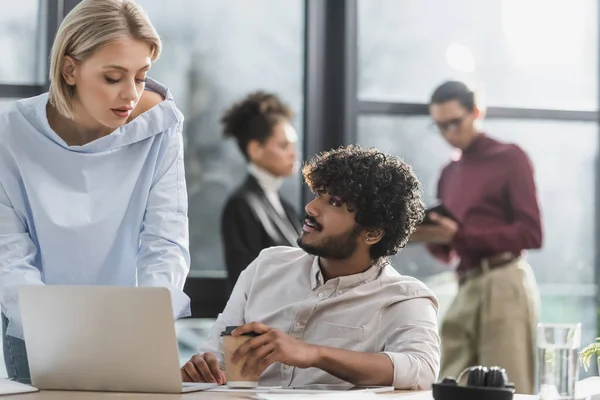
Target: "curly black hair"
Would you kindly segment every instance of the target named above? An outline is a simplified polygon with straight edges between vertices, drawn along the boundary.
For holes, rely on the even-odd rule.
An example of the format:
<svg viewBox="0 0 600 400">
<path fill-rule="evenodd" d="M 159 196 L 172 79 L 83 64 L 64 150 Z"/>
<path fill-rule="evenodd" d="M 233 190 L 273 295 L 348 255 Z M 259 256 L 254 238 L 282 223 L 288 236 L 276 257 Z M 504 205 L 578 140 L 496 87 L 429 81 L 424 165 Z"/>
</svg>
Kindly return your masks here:
<svg viewBox="0 0 600 400">
<path fill-rule="evenodd" d="M 360 227 L 369 230 L 381 229 L 384 233 L 383 238 L 370 248 L 370 255 L 373 260 L 393 255 L 405 246 L 416 225 L 423 220 L 425 207 L 422 198 L 421 186 L 411 167 L 395 156 L 385 154 L 374 148 L 366 149 L 356 145 L 351 145 L 326 152 L 322 152 L 304 164 L 302 172 L 305 181 L 312 191 L 323 190 L 342 199 L 355 213 L 355 220 Z"/>
<path fill-rule="evenodd" d="M 263 144 L 272 134 L 274 126 L 283 121 L 290 121 L 294 115 L 293 111 L 274 94 L 262 91 L 258 91 L 250 94 L 244 99 L 236 103 L 225 111 L 221 119 L 221 123 L 223 126 L 223 132 L 226 137 L 234 137 L 241 151 L 248 160 L 247 148 L 249 141 L 256 140 Z"/>
</svg>

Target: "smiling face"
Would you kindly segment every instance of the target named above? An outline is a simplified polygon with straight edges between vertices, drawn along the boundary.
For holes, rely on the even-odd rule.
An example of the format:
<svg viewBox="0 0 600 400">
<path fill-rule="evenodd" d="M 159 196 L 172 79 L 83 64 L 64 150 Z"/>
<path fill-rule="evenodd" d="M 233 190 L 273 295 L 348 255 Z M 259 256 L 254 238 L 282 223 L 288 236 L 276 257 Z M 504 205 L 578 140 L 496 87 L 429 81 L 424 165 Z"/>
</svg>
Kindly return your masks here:
<svg viewBox="0 0 600 400">
<path fill-rule="evenodd" d="M 63 76 L 67 84 L 75 87 L 74 106 L 76 120 L 89 127 L 104 127 L 113 130 L 125 124 L 136 106 L 145 87 L 146 75 L 151 66 L 152 58 L 152 49 L 147 43 L 126 37 L 117 41 L 104 45 L 83 61 L 79 61 L 67 56 L 64 61 L 62 69 Z"/>
<path fill-rule="evenodd" d="M 364 237 L 365 233 L 362 227 L 355 222 L 355 212 L 339 198 L 322 190 L 315 190 L 316 198 L 305 206 L 306 213 L 301 234 L 297 242 L 300 248 L 313 255 L 331 259 L 348 259 L 358 251 L 364 250 L 368 253 L 368 247 L 365 243 Z"/>
</svg>

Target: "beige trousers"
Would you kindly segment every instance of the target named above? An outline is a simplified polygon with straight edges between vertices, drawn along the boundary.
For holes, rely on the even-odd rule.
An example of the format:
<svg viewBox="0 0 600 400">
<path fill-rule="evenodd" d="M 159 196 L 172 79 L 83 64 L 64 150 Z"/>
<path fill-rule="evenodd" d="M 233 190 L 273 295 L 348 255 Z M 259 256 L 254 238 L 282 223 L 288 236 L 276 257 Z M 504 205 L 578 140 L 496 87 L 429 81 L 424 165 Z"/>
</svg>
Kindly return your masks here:
<svg viewBox="0 0 600 400">
<path fill-rule="evenodd" d="M 457 294 L 444 319 L 441 330 L 442 346 L 441 377 L 451 376 L 456 377 L 466 368 L 476 365 L 499 366 L 506 370 L 509 380 L 515 384 L 516 393 L 529 394 L 534 393 L 535 375 L 535 329 L 539 313 L 539 294 L 533 273 L 529 265 L 523 259 L 518 259 L 506 266 L 486 271 L 479 275 L 470 278 L 460 286 Z"/>
</svg>

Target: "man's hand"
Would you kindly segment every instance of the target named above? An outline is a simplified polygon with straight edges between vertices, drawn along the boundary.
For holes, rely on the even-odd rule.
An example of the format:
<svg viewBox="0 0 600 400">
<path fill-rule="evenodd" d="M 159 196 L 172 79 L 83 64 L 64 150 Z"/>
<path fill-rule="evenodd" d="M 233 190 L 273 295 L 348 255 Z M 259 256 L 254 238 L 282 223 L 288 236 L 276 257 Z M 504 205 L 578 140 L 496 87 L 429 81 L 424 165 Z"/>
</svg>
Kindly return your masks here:
<svg viewBox="0 0 600 400">
<path fill-rule="evenodd" d="M 226 379 L 225 374 L 219 367 L 218 361 L 215 355 L 211 353 L 206 353 L 202 354 L 195 354 L 181 369 L 182 382 L 194 382 L 217 383 L 220 385 L 226 384 Z"/>
<path fill-rule="evenodd" d="M 451 242 L 458 231 L 458 223 L 451 219 L 432 212 L 428 216 L 436 225 L 419 225 L 411 236 L 410 239 L 411 242 L 422 242 L 440 244 L 447 244 Z"/>
<path fill-rule="evenodd" d="M 268 366 L 278 362 L 288 366 L 292 366 L 302 368 L 307 368 L 312 366 L 318 362 L 318 347 L 313 345 L 302 342 L 278 330 L 261 323 L 254 322 L 241 326 L 232 332 L 232 336 L 238 336 L 248 332 L 254 332 L 260 335 L 249 340 L 239 347 L 232 357 L 232 361 L 236 362 L 246 356 L 247 358 L 242 370 L 242 375 L 247 376 L 260 376 Z"/>
</svg>

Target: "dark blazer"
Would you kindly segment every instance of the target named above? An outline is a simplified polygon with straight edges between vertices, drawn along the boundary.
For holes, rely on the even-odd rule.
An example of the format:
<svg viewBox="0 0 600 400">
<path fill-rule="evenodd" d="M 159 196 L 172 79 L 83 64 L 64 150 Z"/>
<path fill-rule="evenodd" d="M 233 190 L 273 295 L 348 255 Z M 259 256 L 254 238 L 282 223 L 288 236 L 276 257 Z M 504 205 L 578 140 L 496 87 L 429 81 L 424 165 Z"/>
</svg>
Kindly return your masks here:
<svg viewBox="0 0 600 400">
<path fill-rule="evenodd" d="M 274 246 L 297 246 L 296 241 L 301 230 L 301 225 L 298 214 L 290 204 L 281 199 L 287 218 L 281 216 L 271 204 L 257 180 L 250 174 L 247 179 L 229 198 L 224 208 L 221 223 L 221 228 L 226 267 L 228 272 L 228 282 L 231 290 L 232 290 L 240 274 L 259 254 L 263 249 Z"/>
</svg>

